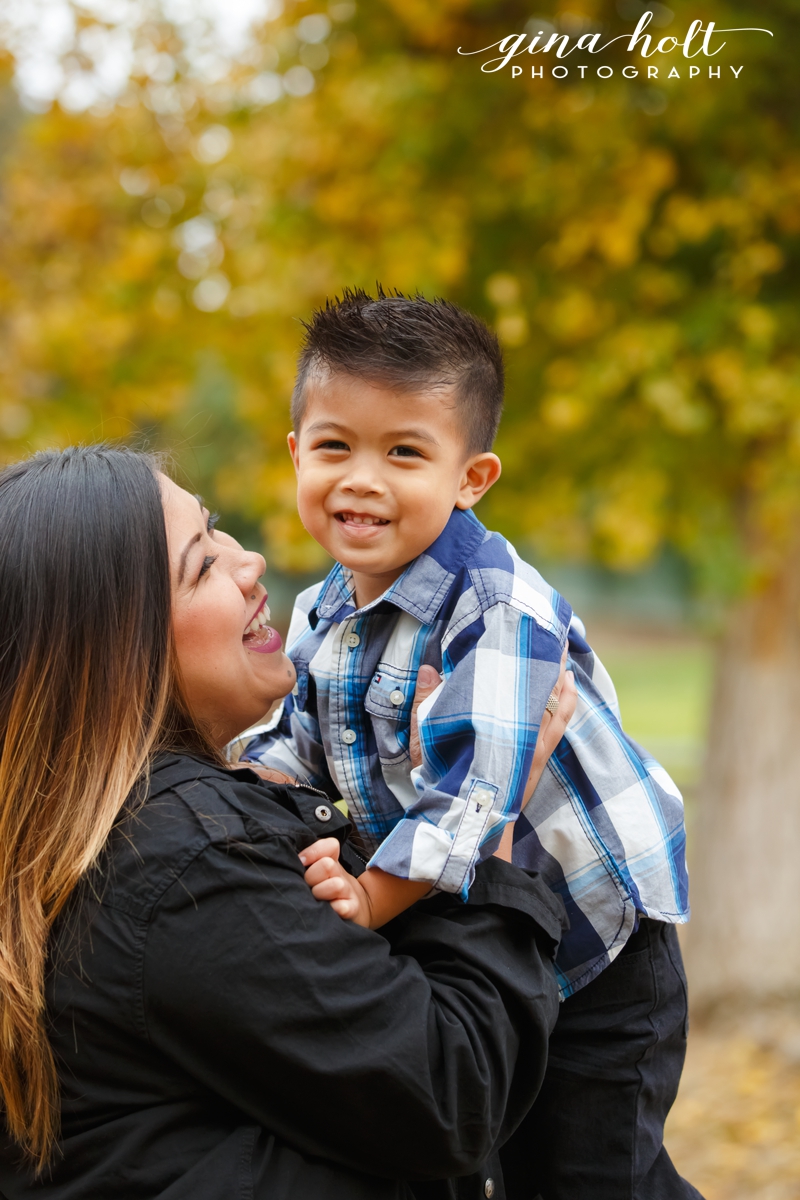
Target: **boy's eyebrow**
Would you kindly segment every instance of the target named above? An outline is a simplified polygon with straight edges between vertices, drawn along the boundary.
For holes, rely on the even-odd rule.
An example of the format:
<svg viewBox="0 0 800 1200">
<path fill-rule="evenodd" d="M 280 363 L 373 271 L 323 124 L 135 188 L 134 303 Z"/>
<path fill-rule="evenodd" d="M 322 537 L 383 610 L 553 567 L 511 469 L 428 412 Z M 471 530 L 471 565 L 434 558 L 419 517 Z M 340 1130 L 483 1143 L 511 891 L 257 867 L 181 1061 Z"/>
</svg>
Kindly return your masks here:
<svg viewBox="0 0 800 1200">
<path fill-rule="evenodd" d="M 400 441 L 407 439 L 421 441 L 435 445 L 439 444 L 437 439 L 422 429 L 412 428 L 397 430 L 387 430 L 387 438 Z M 346 435 L 350 429 L 334 421 L 316 421 L 309 425 L 307 431 L 311 434 L 329 431 L 342 433 Z"/>
<path fill-rule="evenodd" d="M 329 430 L 343 432 L 345 433 L 349 431 L 343 426 L 335 422 L 322 420 L 314 422 L 307 427 L 308 433 L 315 433 Z"/>
<path fill-rule="evenodd" d="M 438 445 L 438 440 L 430 434 L 420 429 L 411 428 L 407 429 L 394 431 L 389 431 L 389 436 L 393 439 L 402 440 L 407 439 L 412 440 L 423 441 L 431 444 Z"/>
</svg>

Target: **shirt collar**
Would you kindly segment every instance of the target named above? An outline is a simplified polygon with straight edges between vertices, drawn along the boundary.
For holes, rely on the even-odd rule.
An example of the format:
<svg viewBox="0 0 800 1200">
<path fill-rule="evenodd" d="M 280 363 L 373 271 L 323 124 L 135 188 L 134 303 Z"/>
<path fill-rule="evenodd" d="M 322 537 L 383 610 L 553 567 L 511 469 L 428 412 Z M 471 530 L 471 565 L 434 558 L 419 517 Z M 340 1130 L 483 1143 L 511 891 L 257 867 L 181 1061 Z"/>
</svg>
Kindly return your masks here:
<svg viewBox="0 0 800 1200">
<path fill-rule="evenodd" d="M 308 614 L 313 629 L 319 619 L 341 621 L 389 603 L 409 613 L 424 624 L 430 624 L 435 618 L 452 585 L 457 572 L 487 536 L 486 529 L 470 510 L 454 509 L 444 529 L 437 539 L 407 567 L 403 573 L 379 598 L 360 609 L 356 609 L 352 573 L 338 562 L 322 584 L 316 603 Z"/>
</svg>

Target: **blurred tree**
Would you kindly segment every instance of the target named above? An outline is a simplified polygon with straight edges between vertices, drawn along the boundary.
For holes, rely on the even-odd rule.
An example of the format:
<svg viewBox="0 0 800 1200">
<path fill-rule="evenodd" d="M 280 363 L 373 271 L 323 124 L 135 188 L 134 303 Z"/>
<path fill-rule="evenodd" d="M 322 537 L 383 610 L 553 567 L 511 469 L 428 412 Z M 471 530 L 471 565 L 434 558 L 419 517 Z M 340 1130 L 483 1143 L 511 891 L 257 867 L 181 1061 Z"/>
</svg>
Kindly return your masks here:
<svg viewBox="0 0 800 1200">
<path fill-rule="evenodd" d="M 776 36 L 729 34 L 720 79 L 688 78 L 688 60 L 662 59 L 659 81 L 619 78 L 630 55 L 607 53 L 615 77 L 601 80 L 589 55 L 586 78 L 551 79 L 547 56 L 543 78 L 479 71 L 480 57 L 458 57 L 456 47 L 475 51 L 525 27 L 531 12 L 522 0 L 373 0 L 368 6 L 333 0 L 323 13 L 306 0 L 290 0 L 228 76 L 212 83 L 197 76 L 174 28 L 151 18 L 141 26 L 131 87 L 115 107 L 76 115 L 58 108 L 24 121 L 4 158 L 0 204 L 0 432 L 7 456 L 38 445 L 105 436 L 142 437 L 172 447 L 192 478 L 246 529 L 260 523 L 271 550 L 287 568 L 308 569 L 320 558 L 296 521 L 292 471 L 283 447 L 299 317 L 346 284 L 393 286 L 451 297 L 493 321 L 508 349 L 508 408 L 499 442 L 505 476 L 483 504 L 486 521 L 550 554 L 593 557 L 622 569 L 638 567 L 668 542 L 692 563 L 699 587 L 727 598 L 730 616 L 723 638 L 707 777 L 696 840 L 695 925 L 690 948 L 696 994 L 706 1002 L 731 991 L 769 991 L 800 987 L 800 932 L 793 911 L 795 863 L 800 852 L 800 746 L 791 729 L 800 707 L 800 362 L 796 279 L 800 244 L 800 108 L 793 54 L 800 18 L 793 0 L 708 0 L 702 17 L 724 27 L 767 26 Z M 573 36 L 589 27 L 631 34 L 641 0 L 570 0 L 546 18 Z M 674 0 L 673 12 L 657 4 L 660 30 L 682 36 L 697 13 L 690 0 Z M 683 78 L 664 79 L 674 62 Z M 85 69 L 79 53 L 66 66 Z"/>
</svg>

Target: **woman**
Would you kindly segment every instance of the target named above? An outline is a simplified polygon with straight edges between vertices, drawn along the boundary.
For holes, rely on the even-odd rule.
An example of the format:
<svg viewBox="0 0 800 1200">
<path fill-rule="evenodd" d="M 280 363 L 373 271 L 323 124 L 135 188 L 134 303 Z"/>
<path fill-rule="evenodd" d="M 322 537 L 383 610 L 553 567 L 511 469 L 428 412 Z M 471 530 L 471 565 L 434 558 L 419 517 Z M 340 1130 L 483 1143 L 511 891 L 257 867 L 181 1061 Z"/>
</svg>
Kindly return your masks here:
<svg viewBox="0 0 800 1200">
<path fill-rule="evenodd" d="M 221 748 L 293 686 L 294 671 L 268 621 L 262 559 L 215 529 L 205 509 L 140 456 L 102 446 L 38 455 L 0 474 L 0 1076 L 7 1134 L 0 1150 L 0 1193 L 7 1198 L 165 1200 L 346 1200 L 456 1195 L 450 1184 L 401 1182 L 476 1174 L 457 1193 L 502 1196 L 487 1167 L 493 1146 L 512 1131 L 534 1099 L 557 1003 L 549 959 L 560 932 L 560 913 L 548 889 L 496 858 L 482 867 L 468 906 L 441 895 L 377 934 L 342 921 L 308 890 L 298 853 L 324 834 L 345 841 L 347 821 L 317 792 L 265 783 L 248 771 L 226 771 Z M 536 771 L 561 734 L 552 721 Z"/>
</svg>

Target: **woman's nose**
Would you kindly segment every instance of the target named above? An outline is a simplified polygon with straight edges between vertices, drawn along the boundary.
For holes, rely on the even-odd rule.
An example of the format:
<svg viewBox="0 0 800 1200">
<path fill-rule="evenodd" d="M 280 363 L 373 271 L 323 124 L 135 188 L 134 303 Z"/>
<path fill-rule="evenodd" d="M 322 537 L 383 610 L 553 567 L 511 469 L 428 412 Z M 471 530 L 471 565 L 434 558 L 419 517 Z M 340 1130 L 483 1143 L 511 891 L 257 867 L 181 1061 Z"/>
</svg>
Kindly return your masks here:
<svg viewBox="0 0 800 1200">
<path fill-rule="evenodd" d="M 248 597 L 252 594 L 258 580 L 266 572 L 266 561 L 260 553 L 244 551 L 242 556 L 242 560 L 237 575 L 241 591 Z"/>
</svg>

